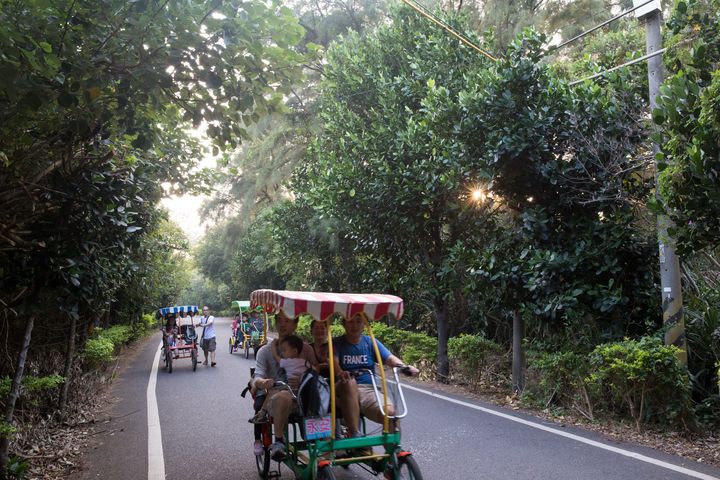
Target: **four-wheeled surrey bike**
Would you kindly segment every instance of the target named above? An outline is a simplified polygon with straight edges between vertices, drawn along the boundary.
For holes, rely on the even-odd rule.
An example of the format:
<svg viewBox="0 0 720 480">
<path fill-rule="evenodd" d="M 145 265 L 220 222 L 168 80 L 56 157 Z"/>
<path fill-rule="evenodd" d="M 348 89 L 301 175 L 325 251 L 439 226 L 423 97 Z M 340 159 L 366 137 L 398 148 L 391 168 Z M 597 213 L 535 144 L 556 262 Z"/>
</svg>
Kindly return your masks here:
<svg viewBox="0 0 720 480">
<path fill-rule="evenodd" d="M 181 359 L 190 359 L 193 371 L 197 370 L 198 354 L 197 333 L 195 327 L 193 317 L 198 311 L 198 306 L 179 306 L 163 307 L 158 310 L 158 317 L 163 324 L 162 328 L 163 338 L 161 360 L 169 374 L 173 372 L 173 361 Z M 180 326 L 177 326 L 176 321 L 178 317 L 181 319 Z"/>
<path fill-rule="evenodd" d="M 376 430 L 370 430 L 366 421 L 361 419 L 362 437 L 347 438 L 335 404 L 335 378 L 333 362 L 329 362 L 330 372 L 330 412 L 326 415 L 304 418 L 291 415 L 288 426 L 283 435 L 287 454 L 282 463 L 291 470 L 297 479 L 308 480 L 335 480 L 334 467 L 348 468 L 353 464 L 374 475 L 380 475 L 393 480 L 407 479 L 422 480 L 422 475 L 412 453 L 400 447 L 401 435 L 396 425 L 408 412 L 398 373 L 407 373 L 407 367 L 394 367 L 393 372 L 393 383 L 389 381 L 382 367 L 378 372 L 370 372 L 378 403 L 383 415 L 383 424 Z M 371 338 L 378 366 L 383 364 L 369 320 L 378 320 L 388 314 L 400 319 L 403 312 L 403 299 L 390 295 L 369 295 L 257 290 L 251 294 L 251 306 L 274 312 L 282 310 L 289 318 L 296 318 L 302 314 L 311 316 L 315 320 L 326 321 L 338 315 L 348 318 L 361 313 L 368 320 L 367 333 Z M 272 442 L 272 422 L 262 423 L 263 452 L 255 457 L 259 476 L 263 479 L 280 478 L 280 461 L 273 470 L 269 448 Z M 331 329 L 327 328 L 328 335 L 329 357 L 333 359 Z M 388 415 L 390 400 L 395 406 L 394 415 Z M 275 381 L 275 387 L 286 387 L 292 392 L 284 383 Z"/>
<path fill-rule="evenodd" d="M 250 356 L 251 349 L 255 358 L 258 350 L 266 344 L 267 320 L 267 314 L 260 308 L 250 309 L 250 301 L 233 301 L 230 308 L 238 310 L 237 318 L 233 322 L 232 332 L 229 338 L 228 345 L 229 353 L 242 352 L 247 360 Z"/>
</svg>

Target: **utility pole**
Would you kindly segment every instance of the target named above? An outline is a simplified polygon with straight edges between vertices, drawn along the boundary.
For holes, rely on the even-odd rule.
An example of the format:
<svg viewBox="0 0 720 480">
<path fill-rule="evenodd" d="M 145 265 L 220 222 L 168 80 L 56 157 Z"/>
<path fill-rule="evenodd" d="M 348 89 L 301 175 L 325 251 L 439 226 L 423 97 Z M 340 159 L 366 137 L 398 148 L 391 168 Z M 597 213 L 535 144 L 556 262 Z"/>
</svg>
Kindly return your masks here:
<svg viewBox="0 0 720 480">
<path fill-rule="evenodd" d="M 524 391 L 525 381 L 525 356 L 522 343 L 525 336 L 525 323 L 520 311 L 516 309 L 513 312 L 513 337 L 512 360 L 512 384 L 513 392 L 519 395 Z"/>
<path fill-rule="evenodd" d="M 676 242 L 667 231 L 674 225 L 667 215 L 662 214 L 657 217 L 660 271 L 661 277 L 663 320 L 666 329 L 664 341 L 666 345 L 674 345 L 680 349 L 679 359 L 683 364 L 687 364 L 687 351 L 684 320 L 679 259 L 676 253 Z M 648 55 L 654 53 L 662 48 L 662 38 L 661 34 L 662 12 L 659 0 L 656 0 L 636 10 L 635 14 L 638 19 L 644 19 L 646 27 L 646 51 Z M 664 79 L 662 53 L 648 58 L 649 103 L 651 111 L 657 107 L 657 99 L 660 87 Z M 660 147 L 657 142 L 653 142 L 653 152 L 655 157 L 660 152 Z M 657 166 L 655 170 L 656 190 L 656 196 L 660 196 L 657 179 Z M 634 0 L 635 7 L 647 1 L 645 0 Z"/>
</svg>

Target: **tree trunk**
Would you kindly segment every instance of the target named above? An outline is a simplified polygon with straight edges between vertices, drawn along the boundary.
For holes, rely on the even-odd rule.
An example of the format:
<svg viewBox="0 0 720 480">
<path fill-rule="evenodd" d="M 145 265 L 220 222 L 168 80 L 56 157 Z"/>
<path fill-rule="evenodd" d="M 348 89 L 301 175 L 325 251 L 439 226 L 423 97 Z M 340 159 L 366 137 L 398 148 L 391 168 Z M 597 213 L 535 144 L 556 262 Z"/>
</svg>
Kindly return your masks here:
<svg viewBox="0 0 720 480">
<path fill-rule="evenodd" d="M 438 337 L 437 358 L 438 368 L 436 377 L 438 382 L 444 383 L 448 383 L 449 379 L 448 339 L 449 333 L 447 303 L 442 299 L 434 299 L 434 305 Z"/>
<path fill-rule="evenodd" d="M 524 321 L 519 310 L 513 310 L 513 346 L 512 353 L 512 379 L 513 391 L 517 393 L 522 393 L 524 389 L 525 359 L 522 343 L 525 333 L 525 328 Z"/>
<path fill-rule="evenodd" d="M 70 330 L 65 361 L 64 376 L 64 381 L 59 402 L 59 411 L 61 418 L 64 416 L 64 411 L 67 404 L 69 388 L 71 380 L 71 376 L 74 356 L 75 352 L 75 343 L 77 320 L 76 316 L 71 316 Z"/>
<path fill-rule="evenodd" d="M 79 326 L 80 328 L 78 337 L 78 341 L 76 346 L 76 350 L 82 350 L 85 346 L 87 342 L 89 334 L 90 329 L 93 322 L 92 318 L 89 316 L 86 322 L 81 322 Z"/>
<path fill-rule="evenodd" d="M 19 353 L 17 365 L 13 379 L 10 392 L 7 399 L 4 420 L 8 425 L 12 425 L 13 421 L 14 408 L 20 392 L 20 388 L 23 376 L 27 354 L 31 340 L 31 336 L 34 325 L 34 317 L 30 316 L 27 321 L 22 346 Z M 8 477 L 6 471 L 9 453 L 9 437 L 3 436 L 0 439 L 0 480 L 4 480 Z"/>
</svg>

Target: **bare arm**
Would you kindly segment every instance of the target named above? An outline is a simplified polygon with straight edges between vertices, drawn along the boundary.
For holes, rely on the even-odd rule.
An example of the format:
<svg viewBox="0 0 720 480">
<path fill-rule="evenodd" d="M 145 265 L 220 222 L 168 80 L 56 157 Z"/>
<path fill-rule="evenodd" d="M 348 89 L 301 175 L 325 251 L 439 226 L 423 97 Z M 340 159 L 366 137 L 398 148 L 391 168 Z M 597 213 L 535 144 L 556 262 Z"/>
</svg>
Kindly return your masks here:
<svg viewBox="0 0 720 480">
<path fill-rule="evenodd" d="M 255 389 L 264 389 L 271 388 L 274 383 L 274 378 L 269 378 L 272 374 L 272 368 L 270 362 L 273 361 L 273 355 L 271 351 L 274 342 L 271 343 L 262 347 L 258 352 L 256 360 L 256 367 L 251 387 Z"/>
</svg>

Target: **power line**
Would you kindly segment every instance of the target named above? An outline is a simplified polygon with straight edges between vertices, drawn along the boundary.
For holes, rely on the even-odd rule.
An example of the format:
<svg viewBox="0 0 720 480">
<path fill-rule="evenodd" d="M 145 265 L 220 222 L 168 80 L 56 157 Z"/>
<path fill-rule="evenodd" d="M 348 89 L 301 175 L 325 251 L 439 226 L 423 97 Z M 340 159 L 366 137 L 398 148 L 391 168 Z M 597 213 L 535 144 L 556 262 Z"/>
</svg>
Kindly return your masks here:
<svg viewBox="0 0 720 480">
<path fill-rule="evenodd" d="M 472 48 L 493 61 L 497 62 L 497 58 L 492 55 L 477 45 L 445 23 L 437 18 L 415 2 L 410 0 L 400 0 L 434 23 L 447 31 L 458 39 L 463 43 Z"/>
<path fill-rule="evenodd" d="M 626 15 L 655 1 L 656 0 L 647 0 L 645 2 L 625 11 L 598 25 L 556 46 L 549 49 L 548 53 L 552 52 L 561 48 L 593 32 Z"/>
<path fill-rule="evenodd" d="M 594 79 L 607 74 L 614 71 L 640 62 L 664 53 L 668 48 L 664 48 L 654 52 L 617 66 L 597 73 L 591 76 L 578 80 L 569 83 L 568 85 L 571 86 L 581 83 L 585 81 Z"/>
<path fill-rule="evenodd" d="M 571 82 L 567 85 L 572 86 L 581 83 L 587 80 L 591 80 L 599 77 L 611 72 L 640 62 L 662 54 L 669 50 L 691 42 L 697 39 L 697 37 L 690 37 L 675 44 L 653 52 L 638 58 L 601 72 L 599 72 L 591 76 Z"/>
</svg>

